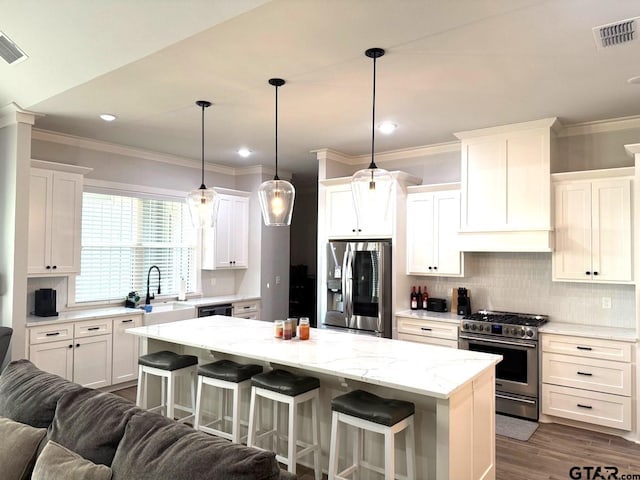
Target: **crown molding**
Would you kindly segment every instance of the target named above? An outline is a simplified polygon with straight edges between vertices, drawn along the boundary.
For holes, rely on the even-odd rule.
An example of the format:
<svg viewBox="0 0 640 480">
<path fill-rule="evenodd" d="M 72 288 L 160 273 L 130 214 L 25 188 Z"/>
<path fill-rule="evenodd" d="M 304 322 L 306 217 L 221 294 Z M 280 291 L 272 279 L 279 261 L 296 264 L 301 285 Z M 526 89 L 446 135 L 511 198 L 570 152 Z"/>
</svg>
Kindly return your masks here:
<svg viewBox="0 0 640 480">
<path fill-rule="evenodd" d="M 107 142 L 55 132 L 38 129 L 33 129 L 32 134 L 33 139 L 107 153 L 137 158 L 180 166 L 188 168 L 200 169 L 202 165 L 200 161 L 168 154 Z M 237 168 L 229 167 L 205 162 L 205 170 L 226 175 L 235 176 Z"/>
<path fill-rule="evenodd" d="M 559 137 L 566 137 L 582 135 L 586 135 L 600 133 L 631 129 L 640 129 L 640 116 L 630 116 L 626 117 L 622 117 L 597 121 L 578 123 L 565 126 L 558 134 Z"/>
<path fill-rule="evenodd" d="M 31 125 L 35 125 L 35 118 L 44 116 L 45 115 L 26 110 L 21 108 L 18 104 L 12 102 L 0 108 L 0 128 L 3 128 L 9 125 L 21 123 Z"/>
</svg>

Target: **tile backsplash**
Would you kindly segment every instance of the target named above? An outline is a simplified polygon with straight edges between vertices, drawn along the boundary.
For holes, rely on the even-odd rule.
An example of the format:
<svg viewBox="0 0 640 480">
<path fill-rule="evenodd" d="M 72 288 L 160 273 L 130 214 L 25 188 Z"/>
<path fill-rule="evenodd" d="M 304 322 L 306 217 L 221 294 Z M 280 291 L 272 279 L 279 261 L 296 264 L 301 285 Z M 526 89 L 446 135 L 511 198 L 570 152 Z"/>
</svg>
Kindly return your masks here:
<svg viewBox="0 0 640 480">
<path fill-rule="evenodd" d="M 627 285 L 562 282 L 552 282 L 552 272 L 551 253 L 465 253 L 465 278 L 441 277 L 415 277 L 415 285 L 427 285 L 429 297 L 447 298 L 447 304 L 450 305 L 453 288 L 466 287 L 470 290 L 472 312 L 482 309 L 498 310 L 549 315 L 551 321 L 590 325 L 599 325 L 628 328 L 635 328 L 635 285 Z M 611 309 L 602 309 L 602 297 L 611 297 Z"/>
</svg>

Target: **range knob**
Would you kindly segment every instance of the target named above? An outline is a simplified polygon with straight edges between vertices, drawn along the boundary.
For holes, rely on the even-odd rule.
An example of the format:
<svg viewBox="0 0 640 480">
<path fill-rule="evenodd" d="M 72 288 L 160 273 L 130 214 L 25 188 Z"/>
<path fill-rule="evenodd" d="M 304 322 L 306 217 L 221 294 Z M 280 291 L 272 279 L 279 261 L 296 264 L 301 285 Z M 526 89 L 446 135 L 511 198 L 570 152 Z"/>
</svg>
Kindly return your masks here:
<svg viewBox="0 0 640 480">
<path fill-rule="evenodd" d="M 526 330 L 526 335 L 529 337 L 533 337 L 534 335 L 534 334 L 533 330 L 529 329 Z"/>
<path fill-rule="evenodd" d="M 517 330 L 517 334 L 520 336 L 524 336 L 525 332 L 524 328 L 520 328 Z"/>
<path fill-rule="evenodd" d="M 464 323 L 463 326 L 463 330 L 469 330 L 469 323 Z"/>
<path fill-rule="evenodd" d="M 485 324 L 484 329 L 486 332 L 490 332 L 491 328 L 491 326 L 490 325 L 486 325 Z"/>
<path fill-rule="evenodd" d="M 476 324 L 472 324 L 471 327 L 471 328 L 474 332 L 477 328 Z"/>
</svg>

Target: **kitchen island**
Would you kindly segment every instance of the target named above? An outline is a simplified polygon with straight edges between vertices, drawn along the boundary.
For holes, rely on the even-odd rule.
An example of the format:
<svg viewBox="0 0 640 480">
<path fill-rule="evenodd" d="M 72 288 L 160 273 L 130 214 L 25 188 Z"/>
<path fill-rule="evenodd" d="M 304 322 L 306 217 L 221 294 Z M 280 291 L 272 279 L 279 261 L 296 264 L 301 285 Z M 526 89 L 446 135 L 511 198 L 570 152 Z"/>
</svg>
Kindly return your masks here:
<svg viewBox="0 0 640 480">
<path fill-rule="evenodd" d="M 158 325 L 128 329 L 127 332 L 143 338 L 143 353 L 167 350 L 198 355 L 201 364 L 224 358 L 261 363 L 267 367 L 282 368 L 319 377 L 321 382 L 320 409 L 323 468 L 327 468 L 331 417 L 330 400 L 337 395 L 360 388 L 376 394 L 414 402 L 416 407 L 416 466 L 418 479 L 458 480 L 495 479 L 495 365 L 501 360 L 500 356 L 361 335 L 357 335 L 321 329 L 311 329 L 311 339 L 307 341 L 274 339 L 272 323 L 231 317 L 213 316 Z M 380 458 L 382 443 L 376 444 L 372 439 L 366 450 Z M 404 456 L 397 452 L 398 463 Z M 396 443 L 403 448 L 404 443 L 401 439 Z"/>
</svg>

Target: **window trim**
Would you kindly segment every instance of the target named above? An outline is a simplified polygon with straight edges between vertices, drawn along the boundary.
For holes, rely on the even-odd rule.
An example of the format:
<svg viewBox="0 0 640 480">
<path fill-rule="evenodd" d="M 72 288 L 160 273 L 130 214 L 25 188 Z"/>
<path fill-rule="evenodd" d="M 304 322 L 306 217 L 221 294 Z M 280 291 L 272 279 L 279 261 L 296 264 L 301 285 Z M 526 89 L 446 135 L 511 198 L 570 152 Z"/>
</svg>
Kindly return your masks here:
<svg viewBox="0 0 640 480">
<path fill-rule="evenodd" d="M 148 186 L 84 178 L 83 192 L 134 197 L 139 198 L 170 201 L 185 201 L 187 192 Z M 80 307 L 86 308 L 119 305 L 124 305 L 124 299 L 116 300 L 86 302 L 76 303 L 75 275 L 69 275 L 67 283 L 67 308 Z M 197 297 L 202 295 L 201 267 L 202 235 L 198 233 L 197 237 L 195 261 L 195 291 L 189 295 Z M 176 295 L 161 295 L 156 297 L 156 301 L 165 301 L 175 299 Z"/>
</svg>

